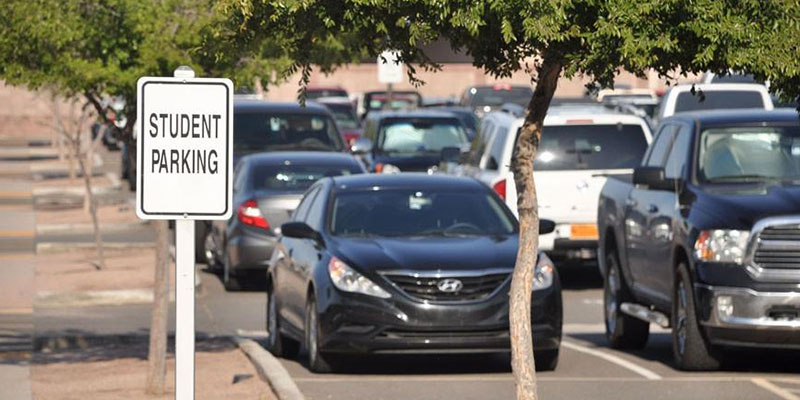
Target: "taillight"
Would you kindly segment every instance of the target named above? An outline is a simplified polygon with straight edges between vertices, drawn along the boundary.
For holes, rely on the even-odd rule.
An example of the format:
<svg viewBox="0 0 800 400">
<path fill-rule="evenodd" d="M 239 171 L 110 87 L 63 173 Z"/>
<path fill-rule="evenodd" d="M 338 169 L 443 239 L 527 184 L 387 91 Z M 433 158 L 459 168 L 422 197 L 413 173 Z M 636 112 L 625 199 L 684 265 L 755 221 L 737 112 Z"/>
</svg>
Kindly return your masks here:
<svg viewBox="0 0 800 400">
<path fill-rule="evenodd" d="M 498 195 L 504 200 L 506 199 L 506 179 L 502 179 L 494 184 L 493 188 Z"/>
<path fill-rule="evenodd" d="M 361 136 L 358 132 L 346 132 L 342 135 L 346 143 L 350 146 L 352 146 L 357 139 Z"/>
<path fill-rule="evenodd" d="M 237 211 L 237 215 L 240 222 L 245 225 L 267 229 L 270 227 L 267 221 L 261 213 L 257 201 L 252 199 L 246 201 L 240 205 Z"/>
</svg>

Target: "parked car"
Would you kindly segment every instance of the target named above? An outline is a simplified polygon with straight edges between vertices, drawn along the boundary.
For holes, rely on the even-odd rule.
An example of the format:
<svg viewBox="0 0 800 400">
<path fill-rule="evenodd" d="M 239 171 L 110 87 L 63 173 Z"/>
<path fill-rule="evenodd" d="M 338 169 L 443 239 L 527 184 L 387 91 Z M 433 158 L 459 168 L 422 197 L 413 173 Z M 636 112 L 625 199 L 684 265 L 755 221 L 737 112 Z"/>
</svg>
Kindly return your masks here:
<svg viewBox="0 0 800 400">
<path fill-rule="evenodd" d="M 386 104 L 389 100 L 389 93 L 385 91 L 371 91 L 363 94 L 359 99 L 357 106 L 357 112 L 362 121 L 370 112 L 385 110 L 411 110 L 422 107 L 423 103 L 423 97 L 416 91 L 392 91 L 392 104 Z"/>
<path fill-rule="evenodd" d="M 800 122 L 795 110 L 743 110 L 680 114 L 664 120 L 641 165 L 630 175 L 610 178 L 602 190 L 597 210 L 600 235 L 600 269 L 605 281 L 604 290 L 606 335 L 613 348 L 640 348 L 646 345 L 650 322 L 672 328 L 672 350 L 677 367 L 686 370 L 716 369 L 727 346 L 794 348 L 800 346 L 800 157 Z"/>
<path fill-rule="evenodd" d="M 773 102 L 767 89 L 763 84 L 747 83 L 713 83 L 711 84 L 678 85 L 671 88 L 663 97 L 655 118 L 656 122 L 678 113 L 708 110 L 758 108 L 769 110 L 773 109 Z"/>
<path fill-rule="evenodd" d="M 469 140 L 465 127 L 457 117 L 451 113 L 423 110 L 405 112 L 379 112 L 371 113 L 365 122 L 364 137 L 356 142 L 352 150 L 363 157 L 369 171 L 380 173 L 389 173 L 431 171 L 447 156 L 442 153 L 452 152 L 456 155 L 469 149 Z"/>
<path fill-rule="evenodd" d="M 557 225 L 553 234 L 540 236 L 540 246 L 556 261 L 594 261 L 596 257 L 597 233 L 597 199 L 608 175 L 630 173 L 634 167 L 638 166 L 651 138 L 650 128 L 644 119 L 635 115 L 621 113 L 594 103 L 552 106 L 546 117 L 538 155 L 534 165 L 534 173 L 540 216 L 555 221 Z M 510 165 L 519 130 L 524 119 L 501 111 L 487 115 L 482 122 L 481 129 L 472 144 L 472 149 L 464 163 L 450 173 L 474 177 L 495 190 L 513 212 L 517 214 L 517 191 Z"/>
<path fill-rule="evenodd" d="M 514 85 L 498 83 L 493 85 L 471 86 L 467 88 L 461 98 L 461 105 L 469 108 L 473 110 L 477 116 L 482 117 L 490 112 L 498 110 L 506 103 L 514 103 L 522 106 L 526 106 L 532 97 L 533 92 L 530 86 Z"/>
<path fill-rule="evenodd" d="M 292 102 L 281 103 L 235 98 L 234 103 L 234 132 L 233 147 L 234 165 L 238 165 L 238 160 L 245 155 L 262 152 L 285 151 L 345 152 L 347 149 L 331 113 L 321 105 L 310 102 L 304 107 Z M 197 221 L 195 235 L 196 260 L 208 262 L 205 247 L 211 224 L 209 221 Z"/>
<path fill-rule="evenodd" d="M 288 220 L 305 192 L 314 182 L 325 177 L 365 173 L 363 165 L 351 155 L 331 152 L 271 152 L 253 154 L 243 157 L 236 166 L 233 183 L 233 204 L 236 209 L 235 215 L 229 221 L 214 221 L 205 242 L 206 259 L 210 261 L 208 266 L 221 268 L 224 286 L 229 290 L 241 289 L 245 280 L 253 278 L 253 273 L 259 274 L 258 278 L 262 278 L 269 261 L 282 224 Z"/>
<path fill-rule="evenodd" d="M 509 352 L 508 293 L 518 245 L 518 225 L 513 215 L 493 192 L 475 180 L 440 175 L 402 174 L 389 176 L 371 174 L 321 179 L 309 189 L 289 222 L 284 224 L 268 270 L 267 347 L 273 354 L 289 357 L 295 356 L 302 341 L 307 349 L 310 369 L 316 372 L 330 371 L 343 354 L 489 352 Z M 556 368 L 562 331 L 562 299 L 558 274 L 546 255 L 540 253 L 535 271 L 532 311 L 535 359 L 540 369 Z M 552 222 L 542 221 L 541 231 L 552 229 Z"/>
<path fill-rule="evenodd" d="M 350 100 L 346 97 L 321 97 L 314 101 L 326 107 L 332 114 L 342 134 L 344 140 L 348 146 L 352 146 L 355 141 L 362 136 L 363 132 L 360 121 Z"/>
<path fill-rule="evenodd" d="M 476 116 L 472 110 L 466 107 L 456 106 L 439 106 L 433 107 L 426 107 L 426 110 L 431 110 L 447 112 L 452 114 L 459 118 L 467 130 L 466 131 L 470 141 L 472 141 L 480 125 L 480 119 Z"/>
<path fill-rule="evenodd" d="M 309 86 L 306 90 L 306 96 L 307 100 L 315 100 L 319 98 L 330 97 L 341 97 L 348 98 L 348 92 L 340 86 Z"/>
</svg>

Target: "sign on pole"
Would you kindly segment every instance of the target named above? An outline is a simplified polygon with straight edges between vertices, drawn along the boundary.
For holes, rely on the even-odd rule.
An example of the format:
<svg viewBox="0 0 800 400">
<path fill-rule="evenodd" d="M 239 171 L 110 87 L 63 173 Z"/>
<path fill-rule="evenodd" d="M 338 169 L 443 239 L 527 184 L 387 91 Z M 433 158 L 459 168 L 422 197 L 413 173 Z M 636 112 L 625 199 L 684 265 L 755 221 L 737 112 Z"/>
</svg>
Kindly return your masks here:
<svg viewBox="0 0 800 400">
<path fill-rule="evenodd" d="M 137 108 L 138 112 L 137 169 L 137 215 L 143 219 L 228 219 L 232 212 L 231 208 L 233 116 L 233 85 L 229 79 L 202 78 L 143 77 L 138 80 Z"/>
<path fill-rule="evenodd" d="M 400 53 L 398 51 L 386 50 L 377 58 L 378 80 L 381 83 L 390 84 L 394 84 L 403 82 L 403 64 L 399 60 Z"/>
<path fill-rule="evenodd" d="M 175 324 L 176 328 L 175 349 L 175 400 L 194 400 L 195 356 L 195 220 L 228 219 L 232 213 L 233 86 L 229 79 L 196 78 L 190 67 L 178 67 L 173 77 L 141 77 L 137 85 L 137 176 L 136 211 L 141 219 L 175 219 L 176 280 L 175 285 Z"/>
</svg>

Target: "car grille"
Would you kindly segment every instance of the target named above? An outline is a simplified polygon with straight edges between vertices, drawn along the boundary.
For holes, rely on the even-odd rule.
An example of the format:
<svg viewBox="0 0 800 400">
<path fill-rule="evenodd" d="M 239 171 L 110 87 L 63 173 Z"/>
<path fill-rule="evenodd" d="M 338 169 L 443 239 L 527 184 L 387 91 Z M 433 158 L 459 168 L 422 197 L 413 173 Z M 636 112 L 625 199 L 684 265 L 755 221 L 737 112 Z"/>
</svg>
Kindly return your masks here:
<svg viewBox="0 0 800 400">
<path fill-rule="evenodd" d="M 409 296 L 422 300 L 431 301 L 472 301 L 487 298 L 499 288 L 510 276 L 510 272 L 487 273 L 483 275 L 459 275 L 437 276 L 418 276 L 412 273 L 401 274 L 395 273 L 387 273 L 383 275 Z M 444 280 L 458 280 L 461 284 L 460 289 L 453 291 L 444 291 L 440 289 L 440 283 Z"/>
<path fill-rule="evenodd" d="M 765 278 L 772 275 L 777 277 L 778 275 L 788 277 L 787 274 L 800 276 L 800 224 L 792 224 L 788 225 L 778 225 L 765 227 L 758 235 L 758 242 L 753 257 L 753 261 L 757 266 L 761 268 L 761 273 Z"/>
<path fill-rule="evenodd" d="M 402 338 L 406 339 L 457 338 L 502 338 L 509 337 L 509 330 L 506 328 L 502 329 L 483 330 L 467 331 L 438 331 L 434 330 L 428 331 L 416 331 L 389 329 L 382 331 L 377 337 L 382 337 L 396 339 Z"/>
</svg>

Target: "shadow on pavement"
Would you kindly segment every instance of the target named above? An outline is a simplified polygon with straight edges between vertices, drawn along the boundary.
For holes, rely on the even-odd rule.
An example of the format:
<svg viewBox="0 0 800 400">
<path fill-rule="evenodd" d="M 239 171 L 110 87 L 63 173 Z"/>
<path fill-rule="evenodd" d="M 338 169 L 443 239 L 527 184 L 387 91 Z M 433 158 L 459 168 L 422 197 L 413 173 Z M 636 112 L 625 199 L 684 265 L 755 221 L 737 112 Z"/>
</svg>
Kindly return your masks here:
<svg viewBox="0 0 800 400">
<path fill-rule="evenodd" d="M 581 290 L 602 289 L 603 285 L 602 278 L 600 274 L 596 263 L 582 262 L 584 263 L 574 263 L 563 262 L 557 263 L 557 267 L 561 281 L 562 288 L 566 290 Z"/>
<path fill-rule="evenodd" d="M 241 291 L 266 291 L 266 285 L 265 272 L 260 270 L 248 274 L 244 276 L 242 276 L 240 281 L 242 285 Z M 212 268 L 206 265 L 200 271 L 207 274 L 215 276 L 219 281 L 221 285 L 223 282 L 222 270 L 219 268 Z"/>
</svg>

